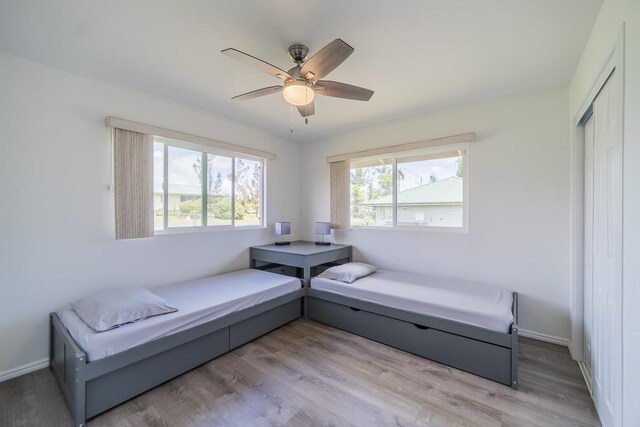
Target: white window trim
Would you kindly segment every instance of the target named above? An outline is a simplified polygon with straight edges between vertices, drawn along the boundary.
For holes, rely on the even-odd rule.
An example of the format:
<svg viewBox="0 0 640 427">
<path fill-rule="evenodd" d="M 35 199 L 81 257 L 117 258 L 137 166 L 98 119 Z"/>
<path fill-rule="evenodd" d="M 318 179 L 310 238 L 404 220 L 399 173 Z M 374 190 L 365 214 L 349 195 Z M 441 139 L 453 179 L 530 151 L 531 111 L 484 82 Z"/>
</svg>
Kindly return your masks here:
<svg viewBox="0 0 640 427">
<path fill-rule="evenodd" d="M 263 230 L 268 228 L 264 225 L 259 226 L 255 225 L 238 226 L 222 225 L 219 226 L 210 226 L 206 227 L 202 226 L 178 227 L 172 227 L 167 230 L 155 230 L 155 235 L 157 236 L 177 234 L 202 233 L 231 231 L 232 232 L 247 230 Z"/>
<path fill-rule="evenodd" d="M 163 142 L 163 229 L 154 229 L 154 235 L 165 235 L 189 233 L 200 233 L 224 231 L 251 230 L 267 229 L 266 208 L 266 163 L 268 159 L 252 155 L 234 152 L 222 149 L 174 139 L 158 135 L 152 135 L 153 141 Z M 168 219 L 168 161 L 168 146 L 195 151 L 202 153 L 230 157 L 232 161 L 231 199 L 232 203 L 231 225 L 207 225 L 203 209 L 203 224 L 198 226 L 168 226 Z M 258 214 L 260 219 L 260 224 L 240 225 L 235 225 L 235 209 L 236 159 L 255 161 L 261 163 L 260 188 L 260 210 Z"/>
<path fill-rule="evenodd" d="M 180 141 L 188 141 L 203 146 L 207 146 L 231 152 L 238 154 L 255 156 L 262 159 L 271 160 L 276 160 L 276 155 L 272 153 L 216 140 L 186 133 L 163 128 L 155 126 L 114 117 L 106 117 L 105 122 L 107 127 L 117 128 Z"/>
<path fill-rule="evenodd" d="M 365 158 L 371 158 L 388 157 L 412 151 L 417 151 L 423 149 L 449 147 L 464 143 L 471 143 L 476 142 L 477 138 L 475 132 L 431 139 L 415 142 L 396 145 L 337 155 L 326 157 L 328 163 L 336 162 L 346 160 L 353 160 Z"/>
<path fill-rule="evenodd" d="M 361 160 L 384 158 L 392 158 L 393 174 L 392 178 L 393 186 L 393 198 L 392 211 L 393 225 L 389 226 L 358 226 L 350 225 L 349 230 L 356 231 L 364 230 L 385 231 L 412 231 L 463 234 L 468 234 L 469 230 L 469 182 L 468 178 L 469 164 L 469 143 L 460 143 L 456 144 L 451 144 L 394 153 L 388 153 L 365 157 L 351 158 L 349 162 Z M 397 159 L 422 154 L 429 154 L 457 150 L 464 150 L 463 185 L 463 227 L 457 227 L 417 226 L 409 226 L 397 225 Z M 349 204 L 351 207 L 351 198 L 349 195 Z M 352 187 L 349 184 L 349 193 Z"/>
</svg>

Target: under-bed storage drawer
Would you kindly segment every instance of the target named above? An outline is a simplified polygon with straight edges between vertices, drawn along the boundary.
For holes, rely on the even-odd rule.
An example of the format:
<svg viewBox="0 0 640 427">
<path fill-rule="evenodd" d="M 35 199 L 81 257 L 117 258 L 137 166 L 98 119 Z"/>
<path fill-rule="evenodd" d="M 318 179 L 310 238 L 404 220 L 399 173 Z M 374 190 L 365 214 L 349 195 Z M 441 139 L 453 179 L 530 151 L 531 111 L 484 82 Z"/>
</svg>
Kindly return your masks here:
<svg viewBox="0 0 640 427">
<path fill-rule="evenodd" d="M 309 297 L 309 315 L 310 319 L 319 321 L 346 331 L 443 363 L 505 384 L 510 385 L 510 372 L 511 356 L 510 349 L 492 344 L 411 323 L 315 298 Z"/>
<path fill-rule="evenodd" d="M 100 376 L 87 382 L 86 418 L 90 418 L 157 385 L 159 376 L 166 381 L 209 361 L 229 351 L 229 326 L 224 328 L 160 353 L 150 355 L 150 357 L 128 365 L 107 375 Z"/>
<path fill-rule="evenodd" d="M 234 324 L 230 326 L 230 349 L 233 349 L 248 342 L 300 317 L 302 312 L 301 299 L 297 299 L 286 304 Z"/>
</svg>

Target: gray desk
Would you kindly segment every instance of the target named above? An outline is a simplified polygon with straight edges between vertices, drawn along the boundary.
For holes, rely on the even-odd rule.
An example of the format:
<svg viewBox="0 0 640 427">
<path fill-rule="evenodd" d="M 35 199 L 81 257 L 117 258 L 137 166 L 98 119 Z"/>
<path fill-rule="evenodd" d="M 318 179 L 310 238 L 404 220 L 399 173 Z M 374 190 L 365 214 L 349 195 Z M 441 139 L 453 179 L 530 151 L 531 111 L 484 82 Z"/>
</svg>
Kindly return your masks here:
<svg viewBox="0 0 640 427">
<path fill-rule="evenodd" d="M 265 269 L 277 265 L 289 266 L 298 268 L 300 273 L 296 276 L 303 280 L 304 286 L 308 286 L 311 278 L 311 268 L 317 266 L 329 263 L 342 263 L 351 261 L 352 257 L 352 246 L 336 244 L 325 246 L 316 245 L 312 242 L 300 241 L 294 241 L 290 245 L 282 246 L 277 246 L 273 244 L 254 247 L 250 247 L 250 264 L 251 268 Z"/>
<path fill-rule="evenodd" d="M 268 269 L 279 266 L 287 266 L 296 268 L 296 277 L 302 279 L 304 288 L 308 288 L 312 274 L 312 268 L 318 266 L 325 264 L 338 264 L 352 261 L 352 246 L 335 244 L 326 246 L 316 245 L 312 242 L 300 241 L 294 241 L 289 245 L 281 246 L 277 246 L 273 244 L 254 247 L 250 247 L 250 264 L 251 268 L 262 269 Z M 305 318 L 308 316 L 308 299 L 305 295 L 303 299 L 303 314 Z"/>
</svg>

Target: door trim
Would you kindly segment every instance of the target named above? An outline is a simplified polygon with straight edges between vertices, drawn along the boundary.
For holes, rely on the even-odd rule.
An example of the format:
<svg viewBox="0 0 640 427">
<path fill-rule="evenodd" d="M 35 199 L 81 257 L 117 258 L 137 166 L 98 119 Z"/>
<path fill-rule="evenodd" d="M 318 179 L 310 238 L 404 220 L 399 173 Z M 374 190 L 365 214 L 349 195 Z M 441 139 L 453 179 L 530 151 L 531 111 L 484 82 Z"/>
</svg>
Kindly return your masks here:
<svg viewBox="0 0 640 427">
<path fill-rule="evenodd" d="M 613 71 L 618 74 L 616 88 L 619 105 L 622 145 L 624 153 L 624 83 L 625 79 L 624 64 L 624 41 L 625 27 L 623 23 L 613 46 L 590 90 L 578 110 L 574 112 L 571 124 L 570 159 L 570 268 L 569 276 L 570 284 L 570 304 L 571 338 L 569 349 L 573 360 L 582 361 L 584 357 L 584 259 L 584 148 L 585 134 L 582 120 L 600 91 Z M 616 423 L 622 422 L 624 396 L 620 394 L 621 400 L 619 418 Z M 620 366 L 621 377 L 624 378 L 623 366 Z M 585 377 L 585 383 L 590 380 Z"/>
<path fill-rule="evenodd" d="M 611 51 L 591 89 L 581 106 L 575 113 L 571 122 L 572 126 L 570 150 L 570 174 L 571 178 L 570 193 L 570 294 L 571 330 L 570 351 L 574 360 L 582 360 L 583 354 L 583 314 L 584 310 L 583 301 L 584 268 L 583 259 L 584 237 L 584 142 L 585 138 L 583 125 L 581 121 L 585 114 L 613 71 L 618 70 L 623 77 L 624 25 L 616 41 L 616 44 Z M 624 99 L 623 84 L 624 76 L 617 88 L 620 99 Z M 623 115 L 624 110 L 620 110 Z"/>
</svg>

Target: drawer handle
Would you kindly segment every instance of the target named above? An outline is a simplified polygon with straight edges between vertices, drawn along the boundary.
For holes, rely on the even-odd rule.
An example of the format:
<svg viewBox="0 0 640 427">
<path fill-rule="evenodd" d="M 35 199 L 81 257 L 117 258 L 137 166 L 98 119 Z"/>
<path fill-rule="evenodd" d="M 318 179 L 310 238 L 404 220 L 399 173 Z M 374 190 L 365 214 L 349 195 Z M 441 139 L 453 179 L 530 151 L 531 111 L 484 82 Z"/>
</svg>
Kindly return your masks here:
<svg viewBox="0 0 640 427">
<path fill-rule="evenodd" d="M 352 307 L 348 307 L 353 311 L 361 311 L 361 309 L 356 308 Z"/>
<path fill-rule="evenodd" d="M 417 328 L 421 330 L 425 330 L 429 329 L 429 327 L 417 324 L 414 323 L 413 325 Z"/>
</svg>

